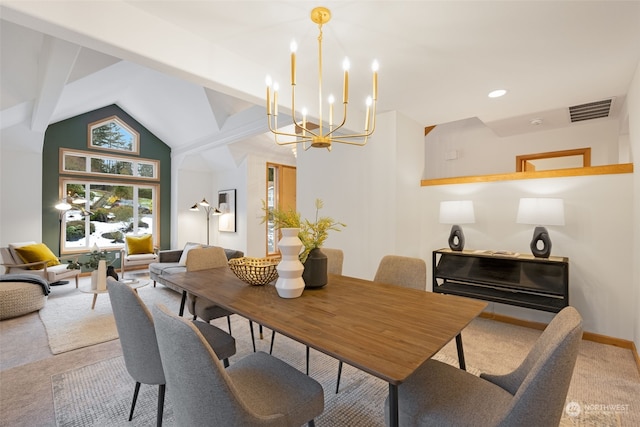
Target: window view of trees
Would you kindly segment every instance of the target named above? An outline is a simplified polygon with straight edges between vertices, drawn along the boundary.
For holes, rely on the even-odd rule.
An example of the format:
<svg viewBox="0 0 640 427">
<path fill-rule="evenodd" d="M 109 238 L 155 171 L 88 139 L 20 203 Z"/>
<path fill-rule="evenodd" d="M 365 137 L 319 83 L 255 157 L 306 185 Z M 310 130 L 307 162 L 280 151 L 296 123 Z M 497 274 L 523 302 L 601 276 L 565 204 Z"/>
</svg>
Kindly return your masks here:
<svg viewBox="0 0 640 427">
<path fill-rule="evenodd" d="M 108 155 L 81 151 L 69 150 L 63 150 L 63 159 L 62 172 L 77 172 L 89 175 L 109 175 L 148 179 L 157 179 L 159 166 L 158 162 L 154 160 Z"/>
<path fill-rule="evenodd" d="M 138 134 L 114 117 L 102 122 L 96 123 L 91 126 L 91 145 L 95 147 L 105 148 L 131 152 L 138 152 L 137 144 L 138 140 Z"/>
<path fill-rule="evenodd" d="M 91 172 L 97 173 L 101 173 L 117 175 L 124 175 L 133 176 L 133 166 L 132 162 L 126 161 L 119 161 L 111 159 L 95 158 L 91 158 Z"/>
<path fill-rule="evenodd" d="M 90 249 L 96 244 L 101 249 L 111 250 L 122 247 L 127 234 L 153 234 L 156 245 L 158 223 L 159 165 L 158 160 L 139 157 L 140 134 L 115 115 L 88 124 L 89 152 L 64 147 L 61 152 L 62 158 L 60 176 L 66 176 L 61 183 L 61 193 L 66 195 L 66 201 L 73 207 L 62 214 L 62 252 L 78 252 Z M 105 150 L 123 151 L 128 154 L 105 153 Z M 101 151 L 91 150 L 98 147 Z"/>
<path fill-rule="evenodd" d="M 73 207 L 63 215 L 64 249 L 72 251 L 89 248 L 96 244 L 102 249 L 108 249 L 112 247 L 121 247 L 124 242 L 124 236 L 128 234 L 155 234 L 154 230 L 156 206 L 156 186 L 130 185 L 126 184 L 118 185 L 107 183 L 73 182 L 67 181 L 64 188 Z"/>
<path fill-rule="evenodd" d="M 65 163 L 66 165 L 65 170 L 70 171 L 77 171 L 81 172 L 86 171 L 86 164 L 87 158 L 83 156 L 67 155 L 65 157 Z"/>
</svg>

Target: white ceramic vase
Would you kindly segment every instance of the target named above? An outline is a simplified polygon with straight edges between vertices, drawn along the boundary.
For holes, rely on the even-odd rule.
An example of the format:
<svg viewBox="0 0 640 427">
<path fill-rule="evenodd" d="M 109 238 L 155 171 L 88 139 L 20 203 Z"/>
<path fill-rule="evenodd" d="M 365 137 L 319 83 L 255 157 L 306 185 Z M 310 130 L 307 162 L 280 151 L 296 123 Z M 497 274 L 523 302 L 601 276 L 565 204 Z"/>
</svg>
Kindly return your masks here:
<svg viewBox="0 0 640 427">
<path fill-rule="evenodd" d="M 305 268 L 298 257 L 303 245 L 300 239 L 298 238 L 299 228 L 281 228 L 282 237 L 278 245 L 282 258 L 276 269 L 278 272 L 278 278 L 275 286 L 279 296 L 283 298 L 296 298 L 302 295 L 305 285 L 302 275 Z"/>
<path fill-rule="evenodd" d="M 95 289 L 101 291 L 106 290 L 106 271 L 107 269 L 105 260 L 99 260 L 98 264 L 98 268 L 91 273 L 91 289 Z"/>
</svg>

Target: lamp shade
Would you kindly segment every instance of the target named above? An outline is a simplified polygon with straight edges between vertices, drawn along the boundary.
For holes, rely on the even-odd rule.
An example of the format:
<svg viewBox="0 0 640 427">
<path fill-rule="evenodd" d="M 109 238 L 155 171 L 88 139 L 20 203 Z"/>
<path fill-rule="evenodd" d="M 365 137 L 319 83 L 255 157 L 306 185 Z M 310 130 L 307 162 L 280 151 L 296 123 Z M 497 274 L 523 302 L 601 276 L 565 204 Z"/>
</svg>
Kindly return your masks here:
<svg viewBox="0 0 640 427">
<path fill-rule="evenodd" d="M 475 219 L 473 202 L 469 200 L 465 200 L 463 201 L 444 201 L 440 202 L 440 207 L 439 222 L 443 224 L 464 224 L 475 223 Z"/>
<path fill-rule="evenodd" d="M 71 209 L 73 207 L 63 199 L 59 203 L 55 205 L 55 208 L 60 211 L 66 211 Z"/>
<path fill-rule="evenodd" d="M 565 224 L 564 215 L 564 208 L 563 199 L 557 198 L 521 198 L 519 204 L 516 222 L 522 224 L 563 226 Z"/>
</svg>

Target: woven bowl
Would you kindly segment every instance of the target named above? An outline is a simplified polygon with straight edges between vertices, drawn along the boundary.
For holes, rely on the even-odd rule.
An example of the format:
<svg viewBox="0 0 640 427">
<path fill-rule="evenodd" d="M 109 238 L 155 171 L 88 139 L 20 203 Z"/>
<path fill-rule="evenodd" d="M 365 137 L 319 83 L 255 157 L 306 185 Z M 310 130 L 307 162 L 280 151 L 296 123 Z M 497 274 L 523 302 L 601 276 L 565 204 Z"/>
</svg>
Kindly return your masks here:
<svg viewBox="0 0 640 427">
<path fill-rule="evenodd" d="M 258 286 L 267 284 L 278 278 L 278 274 L 276 267 L 280 261 L 280 259 L 275 258 L 261 258 L 243 257 L 229 260 L 229 265 L 231 269 L 238 278 L 251 285 Z"/>
</svg>

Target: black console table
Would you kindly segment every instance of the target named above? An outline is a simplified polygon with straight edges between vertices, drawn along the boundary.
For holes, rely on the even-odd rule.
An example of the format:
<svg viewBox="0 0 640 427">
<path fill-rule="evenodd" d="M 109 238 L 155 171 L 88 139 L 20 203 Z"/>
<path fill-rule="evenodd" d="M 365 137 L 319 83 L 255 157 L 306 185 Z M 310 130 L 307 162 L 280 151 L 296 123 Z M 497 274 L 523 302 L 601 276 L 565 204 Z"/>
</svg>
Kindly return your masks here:
<svg viewBox="0 0 640 427">
<path fill-rule="evenodd" d="M 447 249 L 433 250 L 433 292 L 463 296 L 489 301 L 552 312 L 557 312 L 569 304 L 568 285 L 569 266 L 567 257 L 536 258 L 526 254 L 504 254 L 488 251 L 476 251 L 472 250 L 454 251 Z"/>
</svg>

